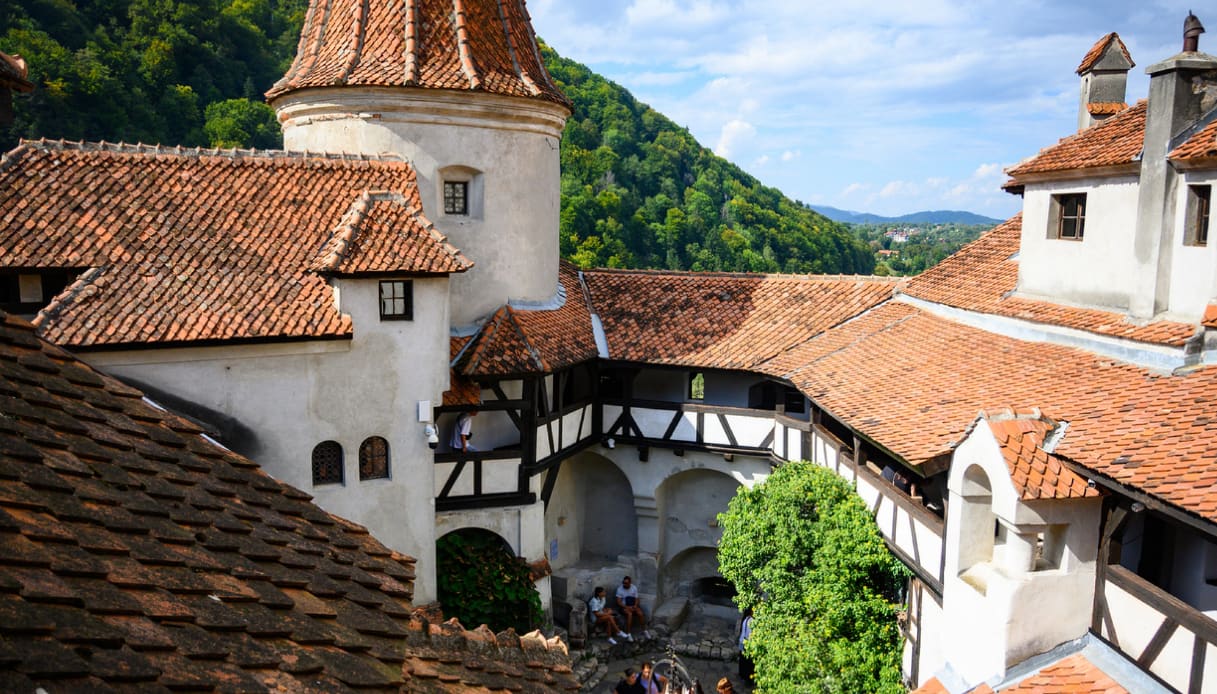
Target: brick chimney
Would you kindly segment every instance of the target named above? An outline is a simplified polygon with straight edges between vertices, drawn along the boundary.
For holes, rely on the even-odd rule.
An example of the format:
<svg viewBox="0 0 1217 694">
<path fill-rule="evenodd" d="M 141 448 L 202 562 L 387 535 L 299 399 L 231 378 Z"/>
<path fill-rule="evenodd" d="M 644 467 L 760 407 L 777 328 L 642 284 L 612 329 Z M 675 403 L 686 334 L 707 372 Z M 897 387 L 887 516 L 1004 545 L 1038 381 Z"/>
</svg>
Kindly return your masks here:
<svg viewBox="0 0 1217 694">
<path fill-rule="evenodd" d="M 1078 131 L 1083 130 L 1125 109 L 1125 101 L 1127 74 L 1135 65 L 1126 47 L 1117 34 L 1113 32 L 1101 38 L 1087 53 L 1076 71 L 1081 79 L 1080 99 L 1078 117 Z"/>
<path fill-rule="evenodd" d="M 1217 57 L 1198 51 L 1198 36 L 1205 31 L 1198 18 L 1189 13 L 1184 26 L 1183 51 L 1148 68 L 1147 73 L 1151 76 L 1139 185 L 1138 214 L 1134 244 L 1135 286 L 1129 300 L 1129 309 L 1134 317 L 1149 318 L 1169 307 L 1170 273 L 1174 241 L 1176 204 L 1181 176 L 1166 158 L 1168 154 L 1189 132 L 1189 128 L 1207 111 L 1213 107 L 1211 94 L 1217 91 Z"/>
</svg>

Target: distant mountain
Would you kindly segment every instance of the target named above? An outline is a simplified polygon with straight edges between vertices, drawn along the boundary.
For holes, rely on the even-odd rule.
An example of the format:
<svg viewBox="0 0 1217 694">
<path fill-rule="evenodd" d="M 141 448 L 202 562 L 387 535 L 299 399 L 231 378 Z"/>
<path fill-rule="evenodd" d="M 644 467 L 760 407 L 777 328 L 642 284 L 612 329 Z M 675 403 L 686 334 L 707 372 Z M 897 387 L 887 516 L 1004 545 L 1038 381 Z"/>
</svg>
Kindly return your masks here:
<svg viewBox="0 0 1217 694">
<path fill-rule="evenodd" d="M 835 221 L 859 224 L 907 223 L 956 224 L 997 224 L 1004 220 L 995 219 L 965 211 L 944 210 L 916 212 L 895 217 L 890 217 L 844 210 L 828 206 L 815 205 L 811 208 Z"/>
</svg>

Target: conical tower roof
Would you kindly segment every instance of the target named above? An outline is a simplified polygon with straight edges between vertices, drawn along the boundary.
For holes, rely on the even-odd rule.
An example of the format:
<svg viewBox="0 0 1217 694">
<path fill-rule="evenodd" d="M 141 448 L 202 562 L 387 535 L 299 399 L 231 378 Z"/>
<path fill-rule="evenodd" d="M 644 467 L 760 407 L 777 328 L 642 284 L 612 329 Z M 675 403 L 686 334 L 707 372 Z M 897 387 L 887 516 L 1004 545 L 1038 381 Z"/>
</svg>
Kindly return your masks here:
<svg viewBox="0 0 1217 694">
<path fill-rule="evenodd" d="M 569 106 L 569 101 L 556 87 L 545 69 L 524 0 L 310 0 L 295 60 L 286 75 L 273 86 L 266 96 L 271 100 L 295 90 L 316 87 L 351 86 L 407 87 L 484 92 L 501 95 L 543 99 Z"/>
</svg>

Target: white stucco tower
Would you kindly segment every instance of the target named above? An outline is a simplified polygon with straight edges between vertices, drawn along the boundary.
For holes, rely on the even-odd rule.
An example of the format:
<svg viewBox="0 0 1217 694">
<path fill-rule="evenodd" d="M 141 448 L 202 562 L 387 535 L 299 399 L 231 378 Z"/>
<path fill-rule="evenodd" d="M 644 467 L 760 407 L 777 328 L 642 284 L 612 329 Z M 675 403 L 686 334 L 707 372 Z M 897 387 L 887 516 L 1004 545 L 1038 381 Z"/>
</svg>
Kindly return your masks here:
<svg viewBox="0 0 1217 694">
<path fill-rule="evenodd" d="M 293 67 L 266 95 L 282 123 L 285 149 L 370 154 L 397 153 L 414 163 L 426 217 L 476 264 L 472 270 L 451 282 L 451 320 L 454 327 L 475 322 L 510 300 L 541 303 L 554 297 L 558 281 L 559 142 L 570 105 L 551 80 L 543 64 L 524 0 L 406 0 L 392 3 L 355 0 L 311 0 Z"/>
</svg>

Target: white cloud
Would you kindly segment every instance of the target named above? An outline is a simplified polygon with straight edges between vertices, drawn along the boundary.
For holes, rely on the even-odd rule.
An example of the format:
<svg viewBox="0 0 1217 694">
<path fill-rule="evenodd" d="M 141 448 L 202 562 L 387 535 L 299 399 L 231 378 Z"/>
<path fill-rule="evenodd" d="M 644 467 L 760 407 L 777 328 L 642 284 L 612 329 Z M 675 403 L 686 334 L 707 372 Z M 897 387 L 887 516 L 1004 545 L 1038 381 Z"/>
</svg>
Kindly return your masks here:
<svg viewBox="0 0 1217 694">
<path fill-rule="evenodd" d="M 763 167 L 770 162 L 770 157 L 767 155 L 762 155 L 755 160 L 754 165 L 758 167 Z"/>
<path fill-rule="evenodd" d="M 796 150 L 785 150 L 781 155 L 781 161 L 785 162 L 789 162 L 795 160 L 801 156 L 801 152 Z"/>
<path fill-rule="evenodd" d="M 756 134 L 756 128 L 749 122 L 737 118 L 729 121 L 722 126 L 717 144 L 714 150 L 715 154 L 724 158 L 730 158 L 740 145 L 754 138 Z"/>
<path fill-rule="evenodd" d="M 841 197 L 848 197 L 856 193 L 863 192 L 870 188 L 869 184 L 857 182 L 852 182 L 840 193 Z"/>
</svg>

